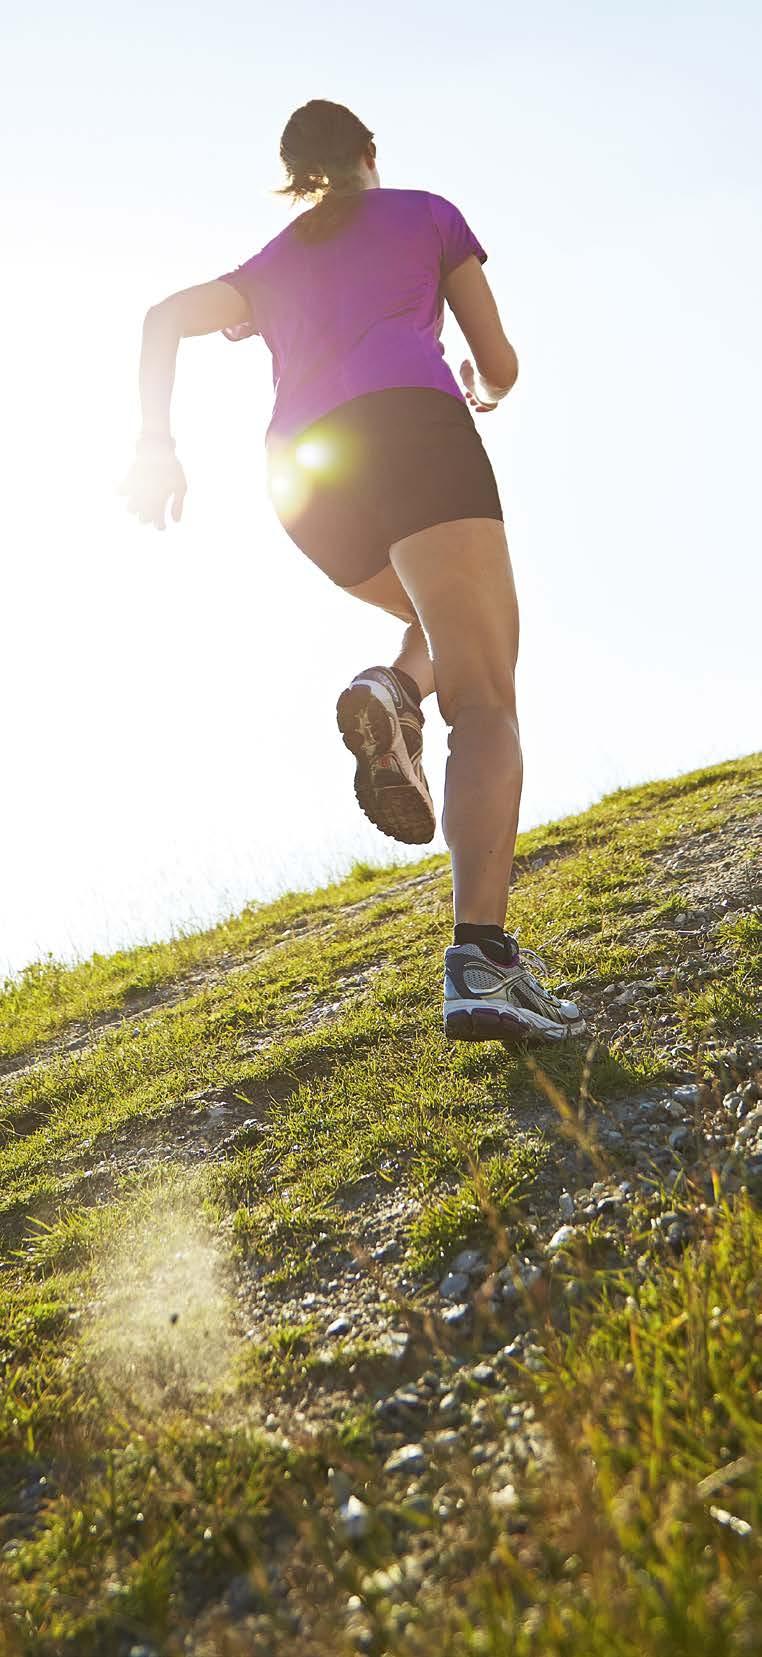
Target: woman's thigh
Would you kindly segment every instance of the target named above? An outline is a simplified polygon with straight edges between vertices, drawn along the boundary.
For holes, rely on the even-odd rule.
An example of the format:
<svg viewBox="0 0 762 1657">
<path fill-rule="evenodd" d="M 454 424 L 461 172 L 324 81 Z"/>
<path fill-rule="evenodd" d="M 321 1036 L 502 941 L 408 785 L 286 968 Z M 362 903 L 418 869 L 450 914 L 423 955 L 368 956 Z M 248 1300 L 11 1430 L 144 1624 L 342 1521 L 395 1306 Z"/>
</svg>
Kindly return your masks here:
<svg viewBox="0 0 762 1657">
<path fill-rule="evenodd" d="M 390 562 L 382 570 L 358 585 L 347 587 L 344 590 L 367 603 L 381 608 L 404 621 L 413 622 L 418 620 L 414 605 Z"/>
<path fill-rule="evenodd" d="M 430 647 L 440 711 L 449 724 L 460 707 L 477 705 L 514 706 L 514 679 L 519 643 L 519 616 L 514 580 L 503 522 L 492 518 L 466 518 L 436 524 L 394 543 L 390 549 L 391 562 L 420 619 Z"/>
</svg>

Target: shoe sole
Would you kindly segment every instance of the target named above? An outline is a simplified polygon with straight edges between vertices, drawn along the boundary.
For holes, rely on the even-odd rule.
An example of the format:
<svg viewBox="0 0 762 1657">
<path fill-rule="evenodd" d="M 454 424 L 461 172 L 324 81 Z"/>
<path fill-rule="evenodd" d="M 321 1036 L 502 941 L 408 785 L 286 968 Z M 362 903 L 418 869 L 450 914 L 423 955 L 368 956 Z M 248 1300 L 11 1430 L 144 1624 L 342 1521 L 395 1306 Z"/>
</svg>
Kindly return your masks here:
<svg viewBox="0 0 762 1657">
<path fill-rule="evenodd" d="M 381 832 L 401 842 L 412 844 L 428 843 L 434 838 L 436 819 L 431 805 L 422 791 L 410 760 L 398 720 L 387 707 L 385 694 L 357 684 L 341 693 L 337 705 L 337 721 L 344 743 L 357 760 L 354 783 L 357 800 L 364 813 Z M 373 782 L 373 767 L 388 759 L 396 761 L 405 776 L 398 784 L 375 788 Z"/>
<path fill-rule="evenodd" d="M 492 1040 L 505 1044 L 530 1043 L 554 1045 L 567 1041 L 585 1033 L 586 1025 L 582 1019 L 573 1026 L 552 1026 L 549 1021 L 544 1029 L 525 1022 L 516 1011 L 485 1006 L 469 1009 L 444 1010 L 444 1032 L 446 1040 L 478 1042 Z"/>
</svg>

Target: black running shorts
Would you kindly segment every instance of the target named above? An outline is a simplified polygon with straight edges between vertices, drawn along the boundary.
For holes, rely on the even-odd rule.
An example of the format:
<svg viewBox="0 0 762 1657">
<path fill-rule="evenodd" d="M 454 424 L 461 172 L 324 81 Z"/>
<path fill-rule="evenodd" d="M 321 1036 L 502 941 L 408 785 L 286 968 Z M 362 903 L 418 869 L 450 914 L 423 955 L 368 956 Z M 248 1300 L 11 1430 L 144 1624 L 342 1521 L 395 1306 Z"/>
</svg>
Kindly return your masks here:
<svg viewBox="0 0 762 1657">
<path fill-rule="evenodd" d="M 462 518 L 504 519 L 493 469 L 468 404 L 450 393 L 428 388 L 403 388 L 380 390 L 351 399 L 288 440 L 272 438 L 267 448 L 267 479 L 270 498 L 280 522 L 296 545 L 340 587 L 358 586 L 388 565 L 391 545 L 409 535 L 439 523 Z"/>
</svg>

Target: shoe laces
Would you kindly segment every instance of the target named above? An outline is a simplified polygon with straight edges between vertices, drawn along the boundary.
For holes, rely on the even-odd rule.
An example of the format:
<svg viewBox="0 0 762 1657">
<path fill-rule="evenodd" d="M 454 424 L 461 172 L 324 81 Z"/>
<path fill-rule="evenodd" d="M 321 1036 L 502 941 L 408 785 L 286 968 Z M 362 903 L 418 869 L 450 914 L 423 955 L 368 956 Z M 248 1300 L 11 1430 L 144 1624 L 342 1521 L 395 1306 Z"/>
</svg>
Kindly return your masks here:
<svg viewBox="0 0 762 1657">
<path fill-rule="evenodd" d="M 527 970 L 527 976 L 542 990 L 542 985 L 538 983 L 535 973 L 539 972 L 542 977 L 548 977 L 549 970 L 546 961 L 535 951 L 519 944 L 519 934 L 520 928 L 517 928 L 515 934 L 511 934 L 519 949 L 520 963 L 524 968 L 528 962 L 535 971 Z"/>
</svg>

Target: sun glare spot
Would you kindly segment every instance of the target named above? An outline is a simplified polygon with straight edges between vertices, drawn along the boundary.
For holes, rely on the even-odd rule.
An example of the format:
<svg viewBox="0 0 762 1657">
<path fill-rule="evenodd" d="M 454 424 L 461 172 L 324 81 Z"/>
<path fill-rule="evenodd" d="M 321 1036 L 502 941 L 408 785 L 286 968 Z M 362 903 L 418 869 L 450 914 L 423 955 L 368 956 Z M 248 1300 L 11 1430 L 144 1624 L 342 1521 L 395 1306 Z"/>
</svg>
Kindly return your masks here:
<svg viewBox="0 0 762 1657">
<path fill-rule="evenodd" d="M 295 452 L 300 465 L 307 470 L 318 471 L 326 468 L 332 458 L 330 447 L 326 442 L 315 439 L 308 439 L 297 445 Z"/>
<path fill-rule="evenodd" d="M 281 517 L 290 518 L 297 516 L 304 510 L 311 493 L 311 481 L 301 468 L 285 460 L 281 460 L 272 466 L 270 474 L 270 488 L 274 506 Z"/>
</svg>

